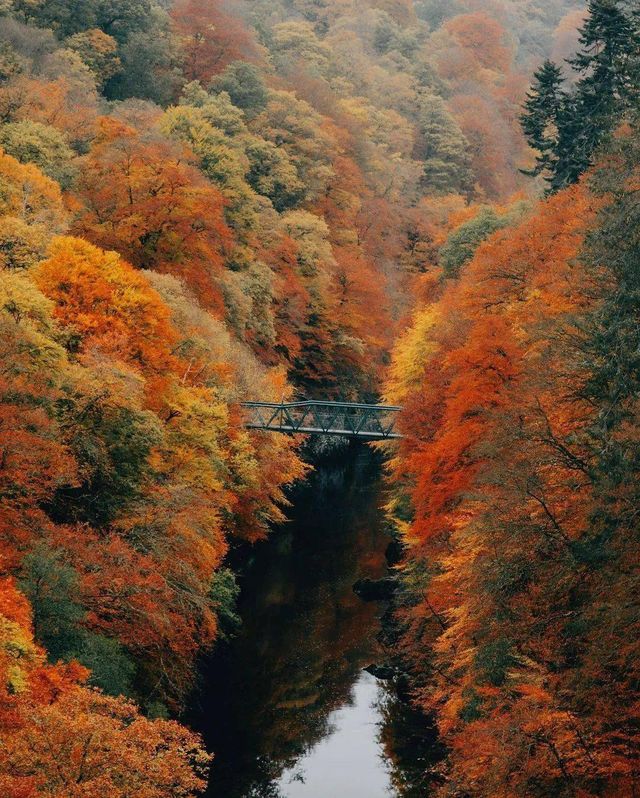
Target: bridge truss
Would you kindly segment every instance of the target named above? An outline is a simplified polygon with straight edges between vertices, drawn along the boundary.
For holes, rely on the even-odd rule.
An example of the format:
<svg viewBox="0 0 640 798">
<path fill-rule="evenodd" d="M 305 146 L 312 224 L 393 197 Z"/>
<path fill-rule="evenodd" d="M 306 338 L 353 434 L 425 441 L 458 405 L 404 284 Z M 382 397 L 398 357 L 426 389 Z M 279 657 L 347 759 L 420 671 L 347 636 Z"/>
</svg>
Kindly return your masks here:
<svg viewBox="0 0 640 798">
<path fill-rule="evenodd" d="M 291 434 L 298 433 L 317 435 L 334 435 L 370 441 L 376 440 L 397 439 L 403 437 L 395 428 L 398 413 L 402 408 L 393 406 L 309 400 L 290 403 L 249 402 L 242 404 L 248 414 L 245 427 Z"/>
</svg>

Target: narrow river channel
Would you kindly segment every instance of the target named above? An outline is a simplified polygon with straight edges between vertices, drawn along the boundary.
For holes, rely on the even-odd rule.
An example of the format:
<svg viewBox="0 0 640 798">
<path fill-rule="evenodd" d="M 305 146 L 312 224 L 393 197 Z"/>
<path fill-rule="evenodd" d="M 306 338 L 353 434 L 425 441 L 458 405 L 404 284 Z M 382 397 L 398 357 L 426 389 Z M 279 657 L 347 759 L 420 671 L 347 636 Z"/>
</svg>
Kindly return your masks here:
<svg viewBox="0 0 640 798">
<path fill-rule="evenodd" d="M 376 639 L 380 628 L 381 604 L 363 602 L 352 590 L 357 579 L 383 577 L 388 571 L 384 552 L 389 543 L 383 524 L 380 459 L 364 445 L 350 448 L 338 464 L 320 464 L 304 485 L 295 490 L 288 513 L 291 521 L 275 531 L 268 541 L 255 547 L 239 569 L 241 630 L 228 644 L 220 645 L 205 669 L 195 724 L 203 734 L 208 748 L 216 753 L 207 798 L 425 798 L 429 792 L 424 773 L 433 755 L 433 739 L 426 723 L 397 698 L 393 686 L 370 675 L 364 668 L 385 658 Z"/>
</svg>

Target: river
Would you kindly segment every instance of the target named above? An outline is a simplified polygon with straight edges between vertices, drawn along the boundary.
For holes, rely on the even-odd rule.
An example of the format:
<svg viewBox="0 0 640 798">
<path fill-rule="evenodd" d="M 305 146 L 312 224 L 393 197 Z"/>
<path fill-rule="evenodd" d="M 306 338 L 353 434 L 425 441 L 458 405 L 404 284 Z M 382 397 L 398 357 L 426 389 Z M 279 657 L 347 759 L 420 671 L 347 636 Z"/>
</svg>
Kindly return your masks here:
<svg viewBox="0 0 640 798">
<path fill-rule="evenodd" d="M 203 734 L 208 749 L 216 753 L 207 798 L 425 798 L 429 793 L 426 771 L 435 758 L 434 734 L 425 720 L 398 699 L 393 685 L 373 677 L 364 668 L 385 659 L 377 639 L 384 605 L 362 601 L 352 590 L 357 579 L 383 577 L 388 571 L 384 552 L 389 543 L 383 521 L 380 459 L 366 445 L 355 445 L 345 453 L 339 464 L 320 464 L 304 485 L 294 490 L 288 523 L 275 530 L 269 540 L 244 553 L 239 573 L 241 589 L 238 611 L 243 623 L 229 644 L 221 644 L 205 666 L 194 724 Z"/>
</svg>

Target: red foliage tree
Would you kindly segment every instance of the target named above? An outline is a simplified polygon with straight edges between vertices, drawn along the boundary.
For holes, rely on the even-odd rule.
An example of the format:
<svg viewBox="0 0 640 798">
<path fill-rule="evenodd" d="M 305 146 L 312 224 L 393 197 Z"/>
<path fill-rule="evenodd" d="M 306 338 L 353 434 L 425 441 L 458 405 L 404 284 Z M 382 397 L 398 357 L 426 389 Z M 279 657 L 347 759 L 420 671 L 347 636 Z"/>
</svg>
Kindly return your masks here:
<svg viewBox="0 0 640 798">
<path fill-rule="evenodd" d="M 206 85 L 214 75 L 220 72 L 231 62 L 237 60 L 255 60 L 258 55 L 258 47 L 252 34 L 240 18 L 222 9 L 219 3 L 207 2 L 203 0 L 179 0 L 174 5 L 171 12 L 174 28 L 181 44 L 184 59 L 183 70 L 186 80 L 197 80 Z"/>
</svg>

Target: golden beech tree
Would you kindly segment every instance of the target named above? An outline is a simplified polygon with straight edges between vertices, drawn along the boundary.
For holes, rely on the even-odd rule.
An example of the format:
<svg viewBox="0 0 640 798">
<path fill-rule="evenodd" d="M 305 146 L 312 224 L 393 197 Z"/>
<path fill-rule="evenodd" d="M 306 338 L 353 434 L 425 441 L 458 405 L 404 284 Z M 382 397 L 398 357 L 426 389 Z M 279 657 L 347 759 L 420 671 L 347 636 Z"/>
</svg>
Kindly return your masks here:
<svg viewBox="0 0 640 798">
<path fill-rule="evenodd" d="M 78 348 L 85 351 L 94 347 L 136 366 L 152 381 L 161 379 L 175 364 L 170 351 L 177 338 L 170 322 L 170 313 L 160 298 L 144 277 L 127 263 L 115 252 L 106 252 L 81 239 L 66 236 L 54 239 L 49 249 L 48 258 L 40 263 L 33 273 L 38 287 L 54 302 L 54 316 L 65 326 L 78 335 Z"/>
<path fill-rule="evenodd" d="M 57 183 L 44 175 L 35 165 L 23 164 L 0 150 L 0 173 L 3 189 L 0 199 L 0 212 L 1 216 L 17 217 L 26 223 L 48 231 L 58 231 L 64 226 L 66 219 L 61 190 Z"/>
</svg>

